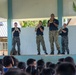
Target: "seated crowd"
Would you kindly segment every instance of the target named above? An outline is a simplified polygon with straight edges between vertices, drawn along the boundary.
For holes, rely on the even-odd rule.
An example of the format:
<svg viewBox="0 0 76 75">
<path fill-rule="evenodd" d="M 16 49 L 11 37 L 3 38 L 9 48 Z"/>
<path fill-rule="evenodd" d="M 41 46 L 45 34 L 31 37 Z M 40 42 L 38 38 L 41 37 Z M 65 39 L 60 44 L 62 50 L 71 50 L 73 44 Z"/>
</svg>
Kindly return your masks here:
<svg viewBox="0 0 76 75">
<path fill-rule="evenodd" d="M 4 56 L 3 59 L 0 59 L 0 75 L 75 75 L 76 69 L 74 68 L 76 68 L 74 60 L 72 57 L 60 58 L 57 63 L 50 62 L 46 62 L 46 64 L 43 59 L 41 59 L 37 61 L 35 59 L 31 58 L 28 59 L 26 63 L 21 61 L 17 61 L 19 60 L 12 56 Z"/>
</svg>

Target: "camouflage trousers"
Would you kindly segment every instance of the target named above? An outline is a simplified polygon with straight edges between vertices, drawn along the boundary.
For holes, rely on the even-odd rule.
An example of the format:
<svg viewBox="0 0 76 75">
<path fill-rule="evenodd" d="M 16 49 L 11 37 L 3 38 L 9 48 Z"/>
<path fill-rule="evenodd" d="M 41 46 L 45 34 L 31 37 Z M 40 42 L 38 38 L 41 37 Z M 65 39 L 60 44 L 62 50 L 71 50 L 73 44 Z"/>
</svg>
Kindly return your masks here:
<svg viewBox="0 0 76 75">
<path fill-rule="evenodd" d="M 40 51 L 40 44 L 41 44 L 44 51 L 45 53 L 46 51 L 46 50 L 44 38 L 42 35 L 38 35 L 37 37 L 36 35 L 36 39 L 37 49 L 39 53 Z"/>
<path fill-rule="evenodd" d="M 61 44 L 62 42 L 62 53 L 65 53 L 65 49 L 68 53 L 69 52 L 68 43 L 68 36 L 62 36 L 61 42 L 62 40 Z"/>
<path fill-rule="evenodd" d="M 15 50 L 16 43 L 17 45 L 18 54 L 20 54 L 20 38 L 18 37 L 13 37 L 12 42 L 12 47 L 13 45 L 12 50 L 13 53 L 16 49 Z"/>
<path fill-rule="evenodd" d="M 58 35 L 59 35 L 57 30 L 53 31 L 49 31 L 49 39 L 50 43 L 51 51 L 54 51 L 54 42 L 55 42 L 57 50 L 60 50 L 60 48 L 58 40 Z"/>
</svg>

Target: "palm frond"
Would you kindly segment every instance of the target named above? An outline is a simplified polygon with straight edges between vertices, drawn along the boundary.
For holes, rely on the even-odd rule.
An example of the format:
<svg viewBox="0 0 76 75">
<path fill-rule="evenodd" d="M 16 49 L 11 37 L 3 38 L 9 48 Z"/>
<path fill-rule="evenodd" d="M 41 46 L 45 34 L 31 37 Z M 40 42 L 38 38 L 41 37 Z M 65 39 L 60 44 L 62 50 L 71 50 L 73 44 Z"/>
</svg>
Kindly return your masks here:
<svg viewBox="0 0 76 75">
<path fill-rule="evenodd" d="M 73 9 L 76 13 L 76 6 L 74 2 L 73 3 Z"/>
</svg>

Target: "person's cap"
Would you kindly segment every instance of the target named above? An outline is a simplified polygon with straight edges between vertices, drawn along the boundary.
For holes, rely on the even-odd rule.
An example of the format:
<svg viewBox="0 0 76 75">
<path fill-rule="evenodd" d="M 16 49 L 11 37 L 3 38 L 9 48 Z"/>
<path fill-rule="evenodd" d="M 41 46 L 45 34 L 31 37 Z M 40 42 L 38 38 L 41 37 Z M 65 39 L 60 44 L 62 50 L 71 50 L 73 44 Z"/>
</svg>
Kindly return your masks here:
<svg viewBox="0 0 76 75">
<path fill-rule="evenodd" d="M 51 16 L 55 16 L 52 12 Z"/>
<path fill-rule="evenodd" d="M 17 22 L 16 22 L 13 24 L 17 24 Z"/>
</svg>

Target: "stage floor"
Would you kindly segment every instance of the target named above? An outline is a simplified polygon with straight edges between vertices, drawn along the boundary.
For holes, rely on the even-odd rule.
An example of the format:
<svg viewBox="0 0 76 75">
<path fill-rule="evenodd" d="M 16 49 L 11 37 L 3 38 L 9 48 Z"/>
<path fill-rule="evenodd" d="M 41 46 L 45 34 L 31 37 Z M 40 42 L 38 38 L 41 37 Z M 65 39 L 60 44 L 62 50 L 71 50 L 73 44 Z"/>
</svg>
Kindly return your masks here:
<svg viewBox="0 0 76 75">
<path fill-rule="evenodd" d="M 23 61 L 26 62 L 29 58 L 33 58 L 37 60 L 42 59 L 46 62 L 49 61 L 56 63 L 57 63 L 58 59 L 60 58 L 64 58 L 68 56 L 74 57 L 73 58 L 76 64 L 76 54 L 71 54 L 69 55 L 19 55 L 21 56 L 17 55 L 14 55 L 14 57 L 16 57 L 19 61 Z M 0 56 L 0 60 L 1 59 L 5 56 Z"/>
</svg>

